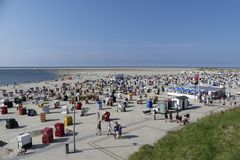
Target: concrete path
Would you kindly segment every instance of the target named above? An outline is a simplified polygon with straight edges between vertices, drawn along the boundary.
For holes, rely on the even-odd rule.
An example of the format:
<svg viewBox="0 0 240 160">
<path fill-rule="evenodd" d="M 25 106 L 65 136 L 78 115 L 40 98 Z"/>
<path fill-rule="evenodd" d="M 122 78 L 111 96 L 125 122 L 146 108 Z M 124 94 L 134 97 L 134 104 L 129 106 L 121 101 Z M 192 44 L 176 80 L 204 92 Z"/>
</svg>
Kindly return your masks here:
<svg viewBox="0 0 240 160">
<path fill-rule="evenodd" d="M 84 129 L 84 124 L 79 124 L 77 128 L 78 134 L 76 138 L 76 144 L 77 152 L 68 154 L 65 154 L 65 143 L 69 143 L 70 147 L 70 152 L 74 151 L 73 150 L 73 145 L 72 136 L 68 137 L 64 137 L 60 139 L 55 139 L 56 142 L 47 146 L 41 146 L 40 141 L 39 142 L 39 147 L 34 147 L 37 149 L 29 150 L 26 155 L 20 157 L 10 158 L 15 160 L 19 159 L 26 160 L 37 160 L 50 159 L 67 160 L 65 159 L 73 160 L 77 159 L 86 160 L 92 160 L 96 159 L 101 160 L 123 160 L 128 159 L 129 155 L 133 153 L 139 149 L 142 145 L 147 144 L 151 144 L 151 145 L 159 139 L 166 135 L 168 131 L 174 130 L 178 128 L 184 126 L 180 126 L 175 122 L 165 122 L 163 115 L 157 115 L 157 120 L 154 121 L 152 115 L 145 115 L 140 111 L 146 109 L 145 105 L 140 106 L 135 104 L 136 105 L 127 109 L 133 108 L 130 115 L 127 116 L 128 112 L 124 113 L 114 112 L 114 108 L 109 110 L 112 114 L 113 111 L 113 117 L 119 117 L 118 122 L 124 126 L 123 131 L 123 139 L 116 139 L 112 136 L 108 136 L 104 134 L 104 126 L 103 129 L 103 136 L 96 136 L 94 126 L 88 129 Z M 215 106 L 200 106 L 200 103 L 193 106 L 199 106 L 201 107 L 194 107 L 190 109 L 183 111 L 179 114 L 182 114 L 190 113 L 191 117 L 191 123 L 202 117 L 212 113 L 227 109 L 226 107 Z M 175 113 L 173 116 L 175 120 Z M 134 111 L 137 114 L 133 114 Z M 95 126 L 95 123 L 91 124 Z M 68 140 L 66 142 L 64 138 Z"/>
</svg>

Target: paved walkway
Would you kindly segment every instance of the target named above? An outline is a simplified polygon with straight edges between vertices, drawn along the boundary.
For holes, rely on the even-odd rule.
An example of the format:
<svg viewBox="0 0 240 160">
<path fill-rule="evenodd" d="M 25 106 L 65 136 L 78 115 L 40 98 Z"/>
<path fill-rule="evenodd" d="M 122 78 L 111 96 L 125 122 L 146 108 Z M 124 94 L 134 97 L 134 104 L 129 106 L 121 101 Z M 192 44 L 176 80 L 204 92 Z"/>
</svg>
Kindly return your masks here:
<svg viewBox="0 0 240 160">
<path fill-rule="evenodd" d="M 130 117 L 131 120 L 127 121 L 128 122 L 134 121 L 133 118 L 136 118 L 135 122 L 129 123 L 124 123 L 125 128 L 123 128 L 123 139 L 114 139 L 113 136 L 101 135 L 103 136 L 96 136 L 95 130 L 87 130 L 88 133 L 86 133 L 82 130 L 78 130 L 78 129 L 82 127 L 76 128 L 79 132 L 76 138 L 76 144 L 77 152 L 68 154 L 65 154 L 65 142 L 69 143 L 70 147 L 70 152 L 74 151 L 73 150 L 73 144 L 72 137 L 64 137 L 60 139 L 55 139 L 56 142 L 47 146 L 39 144 L 39 148 L 35 146 L 36 150 L 30 150 L 26 155 L 19 157 L 14 158 L 15 160 L 19 159 L 26 160 L 35 160 L 50 159 L 67 160 L 65 159 L 73 160 L 77 159 L 86 160 L 92 159 L 105 160 L 123 160 L 128 159 L 129 155 L 133 153 L 139 149 L 142 145 L 147 144 L 152 144 L 162 137 L 166 135 L 168 131 L 173 130 L 180 127 L 178 123 L 172 122 L 165 122 L 163 115 L 157 115 L 157 120 L 154 121 L 152 115 L 144 115 L 136 112 L 144 110 L 143 108 L 135 105 L 133 110 L 139 115 Z M 226 107 L 212 106 L 203 106 L 199 107 L 195 107 L 191 109 L 180 112 L 183 114 L 190 113 L 192 122 L 196 121 L 197 119 L 212 113 L 221 111 L 226 109 Z M 120 118 L 120 120 L 125 113 L 118 113 Z M 121 119 L 119 122 L 121 123 Z"/>
</svg>

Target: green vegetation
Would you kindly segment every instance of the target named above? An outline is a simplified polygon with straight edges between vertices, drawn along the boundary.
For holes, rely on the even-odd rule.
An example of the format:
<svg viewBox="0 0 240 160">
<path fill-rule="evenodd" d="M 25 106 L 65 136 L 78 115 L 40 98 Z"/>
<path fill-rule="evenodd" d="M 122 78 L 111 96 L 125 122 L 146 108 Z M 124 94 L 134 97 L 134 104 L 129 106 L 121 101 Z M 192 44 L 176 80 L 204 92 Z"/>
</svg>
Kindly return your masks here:
<svg viewBox="0 0 240 160">
<path fill-rule="evenodd" d="M 240 109 L 232 109 L 227 111 L 212 115 L 199 120 L 195 123 L 188 125 L 182 129 L 177 131 L 171 132 L 166 136 L 158 141 L 153 146 L 147 145 L 142 146 L 139 151 L 130 156 L 130 160 L 236 160 L 240 159 Z"/>
</svg>

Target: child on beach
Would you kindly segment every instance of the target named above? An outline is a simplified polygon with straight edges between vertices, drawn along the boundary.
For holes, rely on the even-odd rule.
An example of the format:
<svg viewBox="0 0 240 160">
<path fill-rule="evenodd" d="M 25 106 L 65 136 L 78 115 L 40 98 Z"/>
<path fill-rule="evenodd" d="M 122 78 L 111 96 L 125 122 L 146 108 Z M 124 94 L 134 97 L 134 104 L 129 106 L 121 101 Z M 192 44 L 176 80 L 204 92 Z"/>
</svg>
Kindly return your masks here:
<svg viewBox="0 0 240 160">
<path fill-rule="evenodd" d="M 165 116 L 165 122 L 167 122 L 168 118 L 168 113 L 166 111 Z"/>
<path fill-rule="evenodd" d="M 96 135 L 101 135 L 101 121 L 99 121 L 97 125 L 97 131 Z"/>
<path fill-rule="evenodd" d="M 157 112 L 156 110 L 153 110 L 153 116 L 154 120 L 156 120 L 156 116 Z"/>
<path fill-rule="evenodd" d="M 172 116 L 172 112 L 169 113 L 170 122 L 172 122 L 173 118 Z"/>
</svg>

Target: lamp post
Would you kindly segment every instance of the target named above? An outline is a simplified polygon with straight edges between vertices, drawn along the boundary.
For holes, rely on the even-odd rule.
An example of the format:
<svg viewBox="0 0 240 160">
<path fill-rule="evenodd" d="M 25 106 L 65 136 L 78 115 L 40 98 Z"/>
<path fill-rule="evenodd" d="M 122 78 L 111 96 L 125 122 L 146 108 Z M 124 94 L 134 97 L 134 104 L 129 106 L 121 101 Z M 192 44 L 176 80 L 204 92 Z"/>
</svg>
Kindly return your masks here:
<svg viewBox="0 0 240 160">
<path fill-rule="evenodd" d="M 74 112 L 73 117 L 73 136 L 74 148 L 74 152 L 76 152 L 76 147 L 75 134 L 75 112 L 76 114 L 75 109 L 75 104 L 74 106 L 75 102 L 75 97 L 73 97 L 73 114 Z"/>
</svg>

